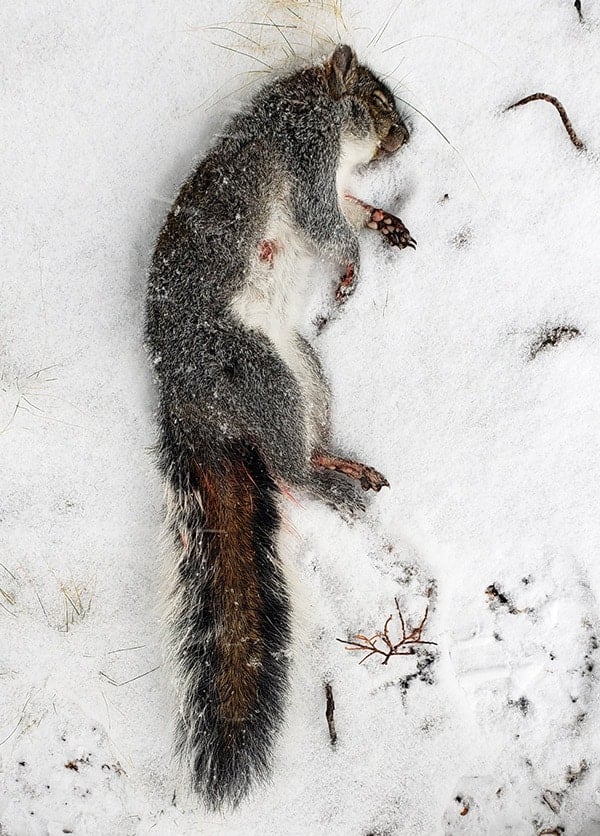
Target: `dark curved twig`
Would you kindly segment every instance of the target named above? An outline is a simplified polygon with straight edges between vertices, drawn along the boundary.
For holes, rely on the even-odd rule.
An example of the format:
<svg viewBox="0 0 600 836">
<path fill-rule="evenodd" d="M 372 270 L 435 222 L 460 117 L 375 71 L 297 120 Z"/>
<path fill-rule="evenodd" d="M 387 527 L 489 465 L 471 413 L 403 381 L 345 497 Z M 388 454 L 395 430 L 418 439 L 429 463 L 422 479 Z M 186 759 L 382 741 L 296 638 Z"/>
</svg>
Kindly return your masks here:
<svg viewBox="0 0 600 836">
<path fill-rule="evenodd" d="M 575 131 L 563 105 L 557 98 L 549 94 L 543 93 L 534 93 L 512 104 L 505 108 L 505 112 L 516 107 L 533 101 L 542 100 L 551 103 L 557 110 L 560 116 L 564 126 L 573 144 L 579 149 L 585 149 L 584 143 L 580 140 Z"/>
</svg>

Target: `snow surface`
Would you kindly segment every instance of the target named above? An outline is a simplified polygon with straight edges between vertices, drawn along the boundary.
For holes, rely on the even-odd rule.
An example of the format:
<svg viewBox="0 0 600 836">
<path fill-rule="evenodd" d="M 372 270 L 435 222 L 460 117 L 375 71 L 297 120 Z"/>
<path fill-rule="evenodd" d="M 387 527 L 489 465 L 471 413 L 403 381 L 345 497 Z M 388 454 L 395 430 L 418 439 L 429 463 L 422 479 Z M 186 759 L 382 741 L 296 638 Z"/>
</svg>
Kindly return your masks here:
<svg viewBox="0 0 600 836">
<path fill-rule="evenodd" d="M 377 236 L 363 235 L 363 273 L 356 294 L 319 337 L 310 322 L 327 307 L 335 270 L 322 264 L 307 324 L 332 381 L 336 442 L 384 472 L 393 486 L 371 500 L 365 517 L 351 526 L 311 500 L 286 501 L 286 559 L 296 577 L 298 629 L 288 722 L 277 751 L 272 782 L 231 815 L 208 816 L 189 795 L 169 754 L 172 696 L 160 650 L 161 488 L 149 451 L 154 439 L 152 386 L 142 342 L 145 273 L 156 234 L 176 190 L 225 117 L 263 76 L 244 74 L 263 65 L 210 44 L 213 39 L 241 48 L 237 36 L 201 27 L 254 17 L 235 2 L 57 2 L 2 5 L 1 204 L 4 252 L 0 288 L 0 632 L 0 833 L 4 836 L 75 834 L 424 834 L 600 834 L 600 701 L 599 697 L 600 495 L 599 67 L 600 13 L 597 2 L 582 0 L 583 23 L 569 0 L 459 0 L 343 5 L 353 41 L 377 70 L 403 80 L 398 92 L 437 124 L 451 145 L 419 113 L 411 113 L 412 137 L 405 151 L 359 178 L 360 195 L 399 213 L 419 243 L 417 251 L 389 251 Z M 437 642 L 432 655 L 365 661 L 334 640 L 381 629 L 396 596 L 411 627 L 431 608 L 422 638 Z M 539 101 L 503 114 L 506 105 L 540 89 L 561 99 L 588 151 L 573 148 L 552 105 Z M 558 326 L 578 328 L 580 335 L 530 355 L 541 334 Z M 325 717 L 324 682 L 333 684 L 338 743 L 331 747 Z M 244 90 L 223 100 L 219 87 L 229 79 Z"/>
</svg>

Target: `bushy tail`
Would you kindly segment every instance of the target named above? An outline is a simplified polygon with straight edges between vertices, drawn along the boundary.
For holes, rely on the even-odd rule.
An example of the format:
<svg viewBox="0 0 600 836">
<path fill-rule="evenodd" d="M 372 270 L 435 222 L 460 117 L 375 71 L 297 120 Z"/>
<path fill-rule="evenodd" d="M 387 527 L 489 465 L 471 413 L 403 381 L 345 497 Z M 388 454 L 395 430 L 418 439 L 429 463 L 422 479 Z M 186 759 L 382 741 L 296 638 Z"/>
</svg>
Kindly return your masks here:
<svg viewBox="0 0 600 836">
<path fill-rule="evenodd" d="M 168 480 L 168 524 L 179 555 L 172 570 L 169 625 L 172 655 L 178 675 L 179 693 L 177 747 L 190 766 L 194 786 L 212 809 L 237 805 L 254 781 L 269 776 L 273 740 L 281 723 L 288 680 L 288 659 L 290 639 L 290 611 L 283 573 L 275 551 L 280 522 L 277 506 L 277 488 L 256 451 L 247 446 L 210 458 L 215 464 L 201 466 L 193 456 L 177 457 L 166 469 Z"/>
</svg>

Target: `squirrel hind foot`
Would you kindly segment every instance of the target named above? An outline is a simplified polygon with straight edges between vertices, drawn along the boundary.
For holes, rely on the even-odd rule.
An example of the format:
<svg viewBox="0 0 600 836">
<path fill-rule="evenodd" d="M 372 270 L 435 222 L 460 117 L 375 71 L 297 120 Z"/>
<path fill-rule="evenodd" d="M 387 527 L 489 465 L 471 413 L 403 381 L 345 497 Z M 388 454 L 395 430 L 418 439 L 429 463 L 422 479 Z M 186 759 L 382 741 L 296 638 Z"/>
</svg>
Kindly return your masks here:
<svg viewBox="0 0 600 836">
<path fill-rule="evenodd" d="M 365 502 L 357 487 L 342 474 L 332 471 L 313 472 L 308 488 L 315 497 L 321 500 L 347 520 L 351 520 L 365 511 Z"/>
<path fill-rule="evenodd" d="M 323 451 L 314 454 L 312 458 L 313 465 L 319 468 L 323 468 L 330 471 L 336 471 L 343 474 L 349 478 L 358 481 L 364 491 L 372 490 L 378 493 L 382 487 L 389 487 L 389 483 L 385 476 L 374 468 L 363 463 L 333 455 Z"/>
</svg>

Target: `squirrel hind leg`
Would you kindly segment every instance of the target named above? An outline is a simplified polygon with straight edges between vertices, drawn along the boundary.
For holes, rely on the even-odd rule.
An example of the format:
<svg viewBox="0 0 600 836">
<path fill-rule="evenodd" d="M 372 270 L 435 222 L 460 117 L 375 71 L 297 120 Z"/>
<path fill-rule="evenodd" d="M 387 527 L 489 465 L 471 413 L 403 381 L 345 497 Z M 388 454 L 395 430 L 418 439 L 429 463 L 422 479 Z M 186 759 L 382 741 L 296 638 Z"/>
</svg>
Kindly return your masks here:
<svg viewBox="0 0 600 836">
<path fill-rule="evenodd" d="M 318 356 L 314 349 L 306 339 L 300 335 L 296 334 L 297 345 L 302 356 L 301 370 L 295 372 L 303 393 L 303 399 L 306 416 L 308 422 L 312 448 L 325 445 L 328 441 L 330 421 L 330 395 L 328 383 Z"/>
<path fill-rule="evenodd" d="M 314 451 L 311 461 L 313 466 L 330 471 L 335 471 L 343 474 L 351 479 L 359 481 L 363 491 L 372 490 L 378 493 L 382 487 L 389 487 L 389 483 L 383 474 L 372 467 L 356 461 L 340 457 L 323 450 Z"/>
</svg>

